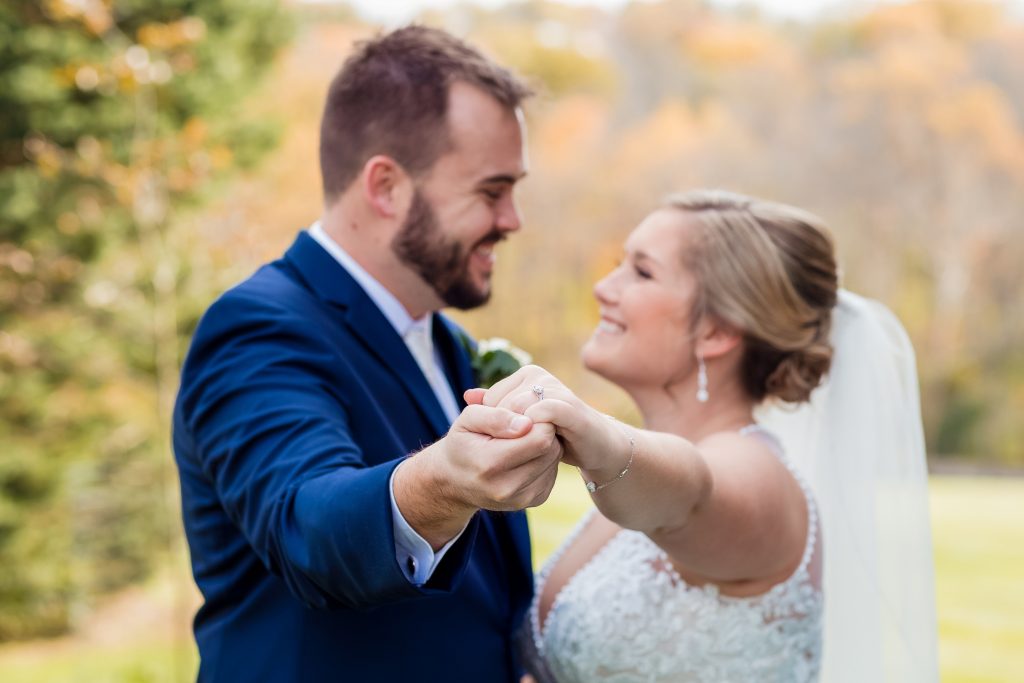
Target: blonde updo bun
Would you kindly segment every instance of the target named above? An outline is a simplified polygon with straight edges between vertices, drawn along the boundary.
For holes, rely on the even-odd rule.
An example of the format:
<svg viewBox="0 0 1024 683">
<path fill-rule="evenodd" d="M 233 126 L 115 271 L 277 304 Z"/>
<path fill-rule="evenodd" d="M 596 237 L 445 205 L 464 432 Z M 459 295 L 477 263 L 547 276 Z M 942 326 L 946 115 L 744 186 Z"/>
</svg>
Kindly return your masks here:
<svg viewBox="0 0 1024 683">
<path fill-rule="evenodd" d="M 815 343 L 804 349 L 787 353 L 780 359 L 774 369 L 763 381 L 764 397 L 775 397 L 783 401 L 797 403 L 806 401 L 828 371 L 830 367 L 832 356 L 832 347 L 826 343 Z M 748 368 L 750 364 L 748 355 Z"/>
<path fill-rule="evenodd" d="M 672 196 L 665 205 L 696 218 L 697 234 L 687 254 L 687 266 L 696 276 L 699 285 L 693 321 L 706 314 L 744 332 L 745 354 L 741 370 L 745 389 L 756 402 L 771 398 L 794 403 L 806 401 L 828 371 L 833 353 L 829 340 L 832 310 L 838 298 L 838 278 L 832 237 L 822 221 L 814 215 L 791 206 L 764 201 L 729 192 L 703 190 Z"/>
</svg>

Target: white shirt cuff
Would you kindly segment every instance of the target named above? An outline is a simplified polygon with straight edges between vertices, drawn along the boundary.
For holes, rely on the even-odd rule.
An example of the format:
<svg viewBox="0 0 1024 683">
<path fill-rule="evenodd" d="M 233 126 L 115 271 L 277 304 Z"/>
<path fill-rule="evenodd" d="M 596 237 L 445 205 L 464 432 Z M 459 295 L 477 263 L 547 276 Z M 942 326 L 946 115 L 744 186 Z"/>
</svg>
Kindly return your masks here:
<svg viewBox="0 0 1024 683">
<path fill-rule="evenodd" d="M 394 473 L 403 465 L 399 464 L 392 473 L 389 483 L 389 487 L 395 543 L 396 559 L 408 582 L 420 587 L 428 581 L 447 552 L 466 530 L 465 526 L 458 534 L 435 553 L 430 544 L 411 527 L 402 515 L 395 500 L 393 485 L 394 481 Z"/>
</svg>

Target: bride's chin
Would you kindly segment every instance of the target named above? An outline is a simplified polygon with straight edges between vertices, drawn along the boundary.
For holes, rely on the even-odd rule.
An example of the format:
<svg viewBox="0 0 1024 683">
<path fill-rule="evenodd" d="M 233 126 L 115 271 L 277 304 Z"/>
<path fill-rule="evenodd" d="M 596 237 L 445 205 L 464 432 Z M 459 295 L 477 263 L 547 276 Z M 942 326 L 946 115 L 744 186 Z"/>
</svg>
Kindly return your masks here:
<svg viewBox="0 0 1024 683">
<path fill-rule="evenodd" d="M 608 358 L 598 350 L 593 347 L 593 341 L 586 343 L 581 351 L 581 358 L 583 366 L 588 370 L 603 377 L 606 377 L 607 364 Z"/>
</svg>

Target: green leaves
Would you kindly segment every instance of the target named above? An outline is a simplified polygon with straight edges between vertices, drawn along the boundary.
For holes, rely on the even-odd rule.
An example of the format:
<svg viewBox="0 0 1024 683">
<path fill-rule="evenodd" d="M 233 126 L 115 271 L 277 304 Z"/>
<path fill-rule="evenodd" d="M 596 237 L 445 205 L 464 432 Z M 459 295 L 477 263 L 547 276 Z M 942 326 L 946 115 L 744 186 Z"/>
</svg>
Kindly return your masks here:
<svg viewBox="0 0 1024 683">
<path fill-rule="evenodd" d="M 0 479 L 0 640 L 62 630 L 82 602 L 144 576 L 159 559 L 168 534 L 165 489 L 171 488 L 167 422 L 181 340 L 177 320 L 193 321 L 203 300 L 174 296 L 183 276 L 175 265 L 189 258 L 180 215 L 203 200 L 240 165 L 252 166 L 276 141 L 276 125 L 246 116 L 245 100 L 288 37 L 290 24 L 277 0 L 121 0 L 87 3 L 53 0 L 41 3 L 15 0 L 0 6 L 0 279 L 0 440 L 4 445 Z"/>
<path fill-rule="evenodd" d="M 462 341 L 470 356 L 472 367 L 479 386 L 484 388 L 488 388 L 505 378 L 513 374 L 523 366 L 532 362 L 531 356 L 523 350 L 512 345 L 508 340 L 501 338 L 493 338 L 479 341 L 474 347 L 468 337 L 463 337 Z"/>
</svg>

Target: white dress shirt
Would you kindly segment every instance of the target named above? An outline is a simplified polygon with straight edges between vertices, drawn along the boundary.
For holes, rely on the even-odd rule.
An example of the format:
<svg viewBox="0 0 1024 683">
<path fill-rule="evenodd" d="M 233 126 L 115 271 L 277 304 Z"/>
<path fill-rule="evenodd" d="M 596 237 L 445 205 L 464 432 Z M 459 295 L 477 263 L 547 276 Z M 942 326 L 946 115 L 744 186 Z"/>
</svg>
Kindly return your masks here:
<svg viewBox="0 0 1024 683">
<path fill-rule="evenodd" d="M 356 281 L 380 310 L 406 344 L 423 373 L 450 422 L 454 422 L 460 413 L 454 393 L 444 375 L 439 351 L 433 346 L 432 335 L 433 314 L 429 313 L 418 320 L 414 320 L 395 296 L 361 266 L 326 233 L 320 223 L 316 222 L 308 230 L 308 234 L 324 248 Z M 395 500 L 393 486 L 394 472 L 389 483 L 395 542 L 396 559 L 407 579 L 416 586 L 426 583 L 450 547 L 458 540 L 462 532 L 435 553 L 429 543 L 412 528 L 402 515 Z"/>
</svg>

